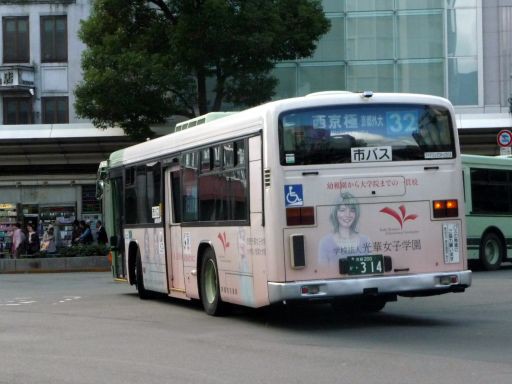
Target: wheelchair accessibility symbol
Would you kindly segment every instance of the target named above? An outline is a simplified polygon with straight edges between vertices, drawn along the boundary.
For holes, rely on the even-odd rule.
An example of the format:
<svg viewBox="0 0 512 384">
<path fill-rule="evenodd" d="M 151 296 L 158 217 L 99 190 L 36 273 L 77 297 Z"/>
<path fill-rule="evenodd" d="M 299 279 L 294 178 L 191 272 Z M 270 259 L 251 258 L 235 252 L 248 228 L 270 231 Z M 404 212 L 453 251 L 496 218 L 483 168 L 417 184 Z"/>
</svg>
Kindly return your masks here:
<svg viewBox="0 0 512 384">
<path fill-rule="evenodd" d="M 285 207 L 296 206 L 303 206 L 303 192 L 302 185 L 298 184 L 299 185 L 285 185 L 284 189 L 285 199 Z"/>
</svg>

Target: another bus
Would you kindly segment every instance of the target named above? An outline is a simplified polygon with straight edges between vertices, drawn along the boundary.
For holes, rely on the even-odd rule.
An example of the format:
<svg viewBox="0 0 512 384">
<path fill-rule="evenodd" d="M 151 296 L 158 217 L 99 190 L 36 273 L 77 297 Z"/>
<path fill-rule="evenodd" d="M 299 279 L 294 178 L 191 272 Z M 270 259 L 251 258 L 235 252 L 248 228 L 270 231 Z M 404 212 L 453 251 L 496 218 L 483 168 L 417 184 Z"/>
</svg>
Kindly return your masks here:
<svg viewBox="0 0 512 384">
<path fill-rule="evenodd" d="M 512 254 L 512 199 L 512 157 L 496 157 L 472 155 L 462 155 L 462 165 L 463 163 L 467 235 L 468 259 L 477 261 L 486 270 L 497 270 L 503 261 L 510 261 Z"/>
<path fill-rule="evenodd" d="M 218 315 L 231 303 L 254 308 L 296 301 L 327 300 L 339 309 L 350 305 L 362 310 L 377 311 L 398 297 L 425 296 L 464 291 L 471 283 L 471 271 L 467 270 L 465 225 L 461 163 L 453 108 L 446 99 L 427 95 L 328 92 L 272 102 L 114 152 L 99 171 L 101 184 L 105 185 L 106 218 L 114 252 L 114 272 L 136 287 L 141 298 L 147 298 L 151 292 L 160 292 L 176 298 L 200 300 L 207 314 Z"/>
</svg>

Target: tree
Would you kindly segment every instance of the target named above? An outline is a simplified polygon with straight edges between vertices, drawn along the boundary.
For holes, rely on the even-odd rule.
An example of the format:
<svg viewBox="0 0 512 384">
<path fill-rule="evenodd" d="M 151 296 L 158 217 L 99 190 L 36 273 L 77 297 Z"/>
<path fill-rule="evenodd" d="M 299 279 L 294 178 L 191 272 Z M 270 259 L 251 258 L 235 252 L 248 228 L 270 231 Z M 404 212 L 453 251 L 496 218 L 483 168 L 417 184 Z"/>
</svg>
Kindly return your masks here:
<svg viewBox="0 0 512 384">
<path fill-rule="evenodd" d="M 222 109 L 222 103 L 230 103 L 238 107 L 253 106 L 269 100 L 273 95 L 277 80 L 270 74 L 275 62 L 306 57 L 312 55 L 318 40 L 329 28 L 330 24 L 324 14 L 319 0 L 94 0 L 89 20 L 82 21 L 79 36 L 87 47 L 82 56 L 83 80 L 75 89 L 76 101 L 75 107 L 79 116 L 91 119 L 94 125 L 100 128 L 118 125 L 136 140 L 151 136 L 150 125 L 160 123 L 172 115 L 192 116 Z"/>
</svg>

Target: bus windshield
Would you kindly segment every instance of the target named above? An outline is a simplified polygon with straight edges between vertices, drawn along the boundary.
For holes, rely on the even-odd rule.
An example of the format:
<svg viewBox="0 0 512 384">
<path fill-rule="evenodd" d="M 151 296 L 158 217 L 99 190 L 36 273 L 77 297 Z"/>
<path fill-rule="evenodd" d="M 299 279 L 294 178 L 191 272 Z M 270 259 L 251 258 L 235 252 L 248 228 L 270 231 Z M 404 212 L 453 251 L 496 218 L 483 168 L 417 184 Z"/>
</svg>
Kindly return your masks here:
<svg viewBox="0 0 512 384">
<path fill-rule="evenodd" d="M 374 104 L 370 105 L 342 105 L 286 111 L 279 116 L 280 165 L 334 164 L 341 163 L 396 161 L 447 159 L 455 157 L 455 147 L 451 117 L 448 110 L 439 106 L 411 104 Z"/>
</svg>

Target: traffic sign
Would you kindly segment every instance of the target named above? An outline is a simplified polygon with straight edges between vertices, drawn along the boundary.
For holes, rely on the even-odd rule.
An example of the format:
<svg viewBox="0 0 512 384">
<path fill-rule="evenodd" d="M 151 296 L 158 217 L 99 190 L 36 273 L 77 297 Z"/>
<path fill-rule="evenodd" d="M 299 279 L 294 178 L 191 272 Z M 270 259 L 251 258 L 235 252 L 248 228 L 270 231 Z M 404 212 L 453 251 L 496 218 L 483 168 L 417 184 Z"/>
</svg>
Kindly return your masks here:
<svg viewBox="0 0 512 384">
<path fill-rule="evenodd" d="M 502 130 L 498 133 L 497 137 L 497 141 L 500 147 L 508 147 L 512 145 L 512 132 L 509 130 Z"/>
<path fill-rule="evenodd" d="M 512 154 L 512 152 L 511 147 L 500 147 L 500 156 L 511 156 Z"/>
</svg>

